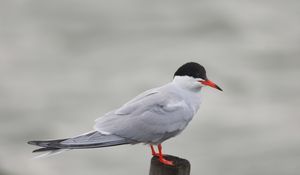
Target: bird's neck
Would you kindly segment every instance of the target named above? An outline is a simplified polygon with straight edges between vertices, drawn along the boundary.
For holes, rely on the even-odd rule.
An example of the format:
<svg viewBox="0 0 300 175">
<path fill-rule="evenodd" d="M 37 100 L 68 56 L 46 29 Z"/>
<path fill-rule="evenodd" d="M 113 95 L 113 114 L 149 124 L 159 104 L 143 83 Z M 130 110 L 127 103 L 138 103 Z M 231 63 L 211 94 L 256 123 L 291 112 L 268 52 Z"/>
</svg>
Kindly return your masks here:
<svg viewBox="0 0 300 175">
<path fill-rule="evenodd" d="M 201 91 L 202 85 L 201 87 L 200 83 L 196 82 L 195 81 L 192 77 L 184 76 L 175 76 L 172 82 L 174 85 L 184 90 L 190 91 L 193 92 L 198 93 Z"/>
<path fill-rule="evenodd" d="M 180 77 L 178 78 L 175 77 L 171 84 L 175 87 L 177 92 L 193 111 L 194 115 L 197 112 L 200 106 L 202 99 L 202 97 L 200 93 L 201 91 L 202 86 L 198 85 L 200 84 L 194 81 L 196 80 L 190 81 L 188 79 Z"/>
</svg>

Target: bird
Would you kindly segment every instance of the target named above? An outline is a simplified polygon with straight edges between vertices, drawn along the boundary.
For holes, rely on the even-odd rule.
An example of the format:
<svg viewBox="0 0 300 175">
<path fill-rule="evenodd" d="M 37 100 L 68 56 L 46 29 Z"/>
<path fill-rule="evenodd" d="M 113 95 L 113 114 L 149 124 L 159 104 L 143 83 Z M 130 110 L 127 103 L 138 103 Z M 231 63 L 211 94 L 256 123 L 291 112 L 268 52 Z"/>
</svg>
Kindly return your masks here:
<svg viewBox="0 0 300 175">
<path fill-rule="evenodd" d="M 133 145 L 142 143 L 150 146 L 152 155 L 157 157 L 160 162 L 165 165 L 174 166 L 173 162 L 165 158 L 162 152 L 162 143 L 167 140 L 178 135 L 184 130 L 195 115 L 199 108 L 202 101 L 202 98 L 200 93 L 203 87 L 211 87 L 218 90 L 223 91 L 219 86 L 207 78 L 206 70 L 203 66 L 195 62 L 187 62 L 178 68 L 174 74 L 172 81 L 160 87 L 151 89 L 144 92 L 134 98 L 120 107 L 105 114 L 96 120 L 92 131 L 73 137 L 63 139 L 34 141 L 29 141 L 28 144 L 41 147 L 32 152 L 46 153 L 43 155 L 51 155 L 60 153 L 67 150 L 82 149 L 98 148 L 129 144 Z M 156 145 L 158 152 L 154 149 Z"/>
</svg>

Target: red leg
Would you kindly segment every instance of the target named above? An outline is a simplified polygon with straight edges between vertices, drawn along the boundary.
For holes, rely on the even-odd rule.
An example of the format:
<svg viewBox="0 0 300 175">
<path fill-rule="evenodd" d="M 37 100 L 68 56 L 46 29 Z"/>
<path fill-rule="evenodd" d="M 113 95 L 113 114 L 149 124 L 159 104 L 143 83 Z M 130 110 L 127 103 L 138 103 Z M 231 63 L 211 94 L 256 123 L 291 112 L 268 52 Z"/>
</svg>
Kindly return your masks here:
<svg viewBox="0 0 300 175">
<path fill-rule="evenodd" d="M 155 150 L 153 146 L 154 145 L 150 145 L 151 151 L 153 156 L 159 156 L 159 154 L 155 152 Z"/>
<path fill-rule="evenodd" d="M 174 166 L 173 162 L 165 159 L 163 157 L 162 151 L 162 147 L 160 143 L 158 146 L 159 153 L 158 157 L 159 155 L 159 161 L 164 164 L 167 165 Z"/>
</svg>

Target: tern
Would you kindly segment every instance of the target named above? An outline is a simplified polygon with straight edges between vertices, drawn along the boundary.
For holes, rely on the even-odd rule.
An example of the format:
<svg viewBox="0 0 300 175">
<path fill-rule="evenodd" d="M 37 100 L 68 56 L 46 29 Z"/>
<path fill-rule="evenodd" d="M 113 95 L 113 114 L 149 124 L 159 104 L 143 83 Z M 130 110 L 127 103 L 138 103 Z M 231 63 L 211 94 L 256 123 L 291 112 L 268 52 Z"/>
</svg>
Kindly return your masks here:
<svg viewBox="0 0 300 175">
<path fill-rule="evenodd" d="M 222 91 L 221 88 L 207 78 L 206 71 L 202 65 L 194 62 L 188 62 L 177 69 L 173 77 L 172 81 L 160 87 L 148 90 L 137 96 L 119 108 L 109 112 L 96 120 L 93 131 L 74 137 L 63 139 L 40 141 L 29 141 L 28 144 L 42 147 L 32 152 L 46 152 L 46 155 L 56 154 L 66 150 L 107 147 L 128 144 L 134 144 L 143 143 L 149 145 L 153 156 L 157 156 L 160 162 L 166 165 L 173 165 L 173 162 L 164 158 L 162 151 L 162 143 L 166 140 L 178 135 L 185 129 L 198 110 L 202 100 L 200 92 L 203 87 L 208 86 Z M 153 148 L 157 145 L 158 152 Z"/>
</svg>

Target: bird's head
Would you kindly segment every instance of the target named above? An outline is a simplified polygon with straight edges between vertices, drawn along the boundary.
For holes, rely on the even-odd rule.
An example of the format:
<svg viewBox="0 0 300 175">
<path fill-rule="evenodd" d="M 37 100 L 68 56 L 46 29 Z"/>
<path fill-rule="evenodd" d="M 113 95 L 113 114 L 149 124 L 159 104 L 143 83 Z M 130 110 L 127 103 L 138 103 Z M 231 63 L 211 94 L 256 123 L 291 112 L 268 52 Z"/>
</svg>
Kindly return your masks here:
<svg viewBox="0 0 300 175">
<path fill-rule="evenodd" d="M 223 91 L 220 87 L 210 80 L 207 77 L 205 68 L 201 65 L 197 63 L 193 62 L 188 62 L 190 63 L 187 63 L 178 68 L 174 75 L 174 79 L 173 81 L 177 83 L 186 88 L 193 90 L 198 90 L 205 86 L 207 86 Z"/>
</svg>

